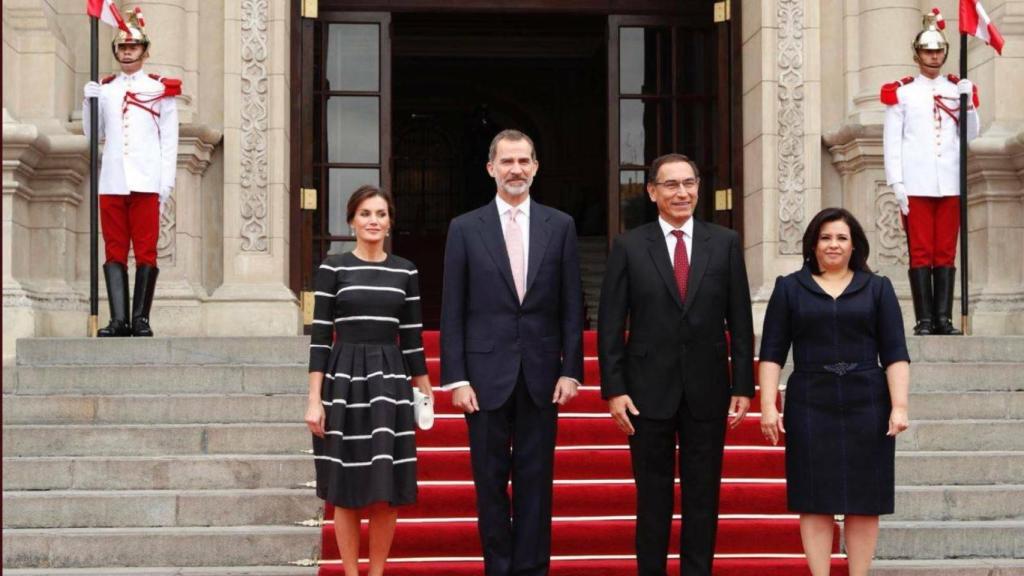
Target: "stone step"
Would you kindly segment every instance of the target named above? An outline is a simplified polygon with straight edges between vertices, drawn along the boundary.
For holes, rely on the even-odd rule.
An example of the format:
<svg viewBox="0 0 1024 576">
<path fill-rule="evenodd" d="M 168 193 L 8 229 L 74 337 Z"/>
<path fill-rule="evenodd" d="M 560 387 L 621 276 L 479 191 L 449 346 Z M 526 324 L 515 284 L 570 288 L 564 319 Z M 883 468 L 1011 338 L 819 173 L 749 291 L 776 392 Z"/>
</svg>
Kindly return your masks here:
<svg viewBox="0 0 1024 576">
<path fill-rule="evenodd" d="M 296 452 L 291 454 L 269 455 L 231 454 L 174 456 L 55 457 L 3 458 L 3 490 L 191 490 L 292 488 L 315 479 L 311 455 Z"/>
<path fill-rule="evenodd" d="M 93 425 L 51 426 L 22 425 L 4 426 L 3 437 L 3 455 L 8 456 L 108 456 L 115 455 L 156 456 L 190 454 L 291 454 L 310 447 L 310 434 L 302 422 L 289 424 L 272 424 L 146 425 Z"/>
<path fill-rule="evenodd" d="M 303 394 L 231 394 L 136 395 L 32 396 L 8 395 L 3 397 L 3 421 L 4 425 L 29 424 L 151 424 L 294 422 L 304 414 L 307 396 Z"/>
<path fill-rule="evenodd" d="M 882 520 L 880 527 L 876 557 L 880 559 L 929 560 L 975 558 L 999 558 L 1014 559 L 1019 557 L 1024 549 L 1024 520 L 966 521 L 898 521 Z"/>
<path fill-rule="evenodd" d="M 898 486 L 957 485 L 979 485 L 1018 484 L 1024 477 L 1024 452 L 994 451 L 898 451 L 896 455 L 896 482 Z"/>
<path fill-rule="evenodd" d="M 1024 357 L 1024 336 L 987 336 L 947 337 L 933 336 L 907 336 L 908 348 L 912 361 L 916 363 L 923 362 L 1021 362 Z"/>
<path fill-rule="evenodd" d="M 11 576 L 315 576 L 318 570 L 315 566 L 308 568 L 293 566 L 246 566 L 242 567 L 194 567 L 190 568 L 168 567 L 134 568 L 111 567 L 93 568 L 77 568 L 55 569 L 51 568 L 37 569 L 25 569 L 5 570 L 4 574 Z"/>
<path fill-rule="evenodd" d="M 142 365 L 78 366 L 54 366 L 20 367 L 18 377 L 12 385 L 5 381 L 3 389 L 5 395 L 55 395 L 70 394 L 77 395 L 100 394 L 274 394 L 304 392 L 307 386 L 308 370 L 305 365 L 292 364 L 287 365 Z"/>
<path fill-rule="evenodd" d="M 194 337 L 98 339 L 94 338 L 25 338 L 18 341 L 16 364 L 20 366 L 139 364 L 146 365 L 181 364 L 191 365 L 226 364 L 276 365 L 303 362 L 308 358 L 309 336 L 281 336 L 277 337 Z"/>
<path fill-rule="evenodd" d="M 990 520 L 1024 518 L 1024 484 L 1004 485 L 990 486 L 901 486 L 897 488 L 896 495 L 895 515 L 886 517 L 887 520 Z"/>
<path fill-rule="evenodd" d="M 289 525 L 317 516 L 323 505 L 311 488 L 296 489 L 229 490 L 159 490 L 137 491 L 103 490 L 99 491 L 5 491 L 3 495 L 3 528 L 83 528 L 221 526 L 250 525 Z"/>
<path fill-rule="evenodd" d="M 1024 576 L 1024 560 L 1014 559 L 980 559 L 960 560 L 948 559 L 927 561 L 911 560 L 877 560 L 872 564 L 871 576 Z"/>
<path fill-rule="evenodd" d="M 279 565 L 296 560 L 314 557 L 319 547 L 320 528 L 281 526 L 250 526 L 227 527 L 161 528 L 3 529 L 3 571 L 14 568 L 97 568 L 111 565 L 145 567 L 177 566 L 184 567 L 219 566 L 258 566 Z"/>
<path fill-rule="evenodd" d="M 909 400 L 910 411 L 912 420 L 977 419 L 1024 419 L 1024 392 L 970 392 L 966 393 L 950 392 L 932 392 L 930 393 L 911 393 Z"/>
<path fill-rule="evenodd" d="M 1024 420 L 966 420 L 956 420 L 912 421 L 910 428 L 897 438 L 897 450 L 912 450 L 939 451 L 945 450 L 966 451 L 980 450 L 984 451 L 999 450 L 1019 451 L 1024 450 Z"/>
</svg>

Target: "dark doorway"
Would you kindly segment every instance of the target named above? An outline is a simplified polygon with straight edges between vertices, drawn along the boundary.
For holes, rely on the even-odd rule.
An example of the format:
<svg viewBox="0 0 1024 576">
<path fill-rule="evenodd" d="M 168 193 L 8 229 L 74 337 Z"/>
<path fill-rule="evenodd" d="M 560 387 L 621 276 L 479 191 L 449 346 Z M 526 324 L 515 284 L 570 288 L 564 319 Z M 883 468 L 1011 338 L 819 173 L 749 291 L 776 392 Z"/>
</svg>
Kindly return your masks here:
<svg viewBox="0 0 1024 576">
<path fill-rule="evenodd" d="M 521 129 L 535 140 L 540 168 L 530 195 L 539 202 L 572 214 L 580 235 L 604 236 L 607 222 L 606 119 L 606 18 L 597 16 L 457 15 L 394 14 L 392 22 L 392 188 L 396 198 L 397 226 L 393 247 L 395 252 L 416 262 L 419 269 L 425 326 L 436 326 L 440 311 L 443 250 L 448 223 L 454 216 L 488 203 L 495 195 L 495 184 L 485 170 L 489 144 L 494 135 L 506 128 Z"/>
</svg>

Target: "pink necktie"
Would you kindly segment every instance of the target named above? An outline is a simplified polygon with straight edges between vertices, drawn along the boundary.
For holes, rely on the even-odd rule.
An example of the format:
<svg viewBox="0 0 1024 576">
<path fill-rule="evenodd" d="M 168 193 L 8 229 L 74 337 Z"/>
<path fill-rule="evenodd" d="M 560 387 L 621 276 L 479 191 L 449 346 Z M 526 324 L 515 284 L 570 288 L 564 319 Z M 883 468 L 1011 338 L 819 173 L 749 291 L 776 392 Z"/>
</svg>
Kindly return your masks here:
<svg viewBox="0 0 1024 576">
<path fill-rule="evenodd" d="M 677 240 L 674 252 L 674 273 L 681 300 L 684 303 L 687 295 L 687 288 L 689 269 L 689 265 L 684 235 L 684 231 L 674 229 L 671 233 L 675 236 Z"/>
<path fill-rule="evenodd" d="M 510 262 L 512 274 L 516 290 L 520 303 L 524 300 L 525 288 L 524 253 L 522 231 L 516 219 L 519 212 L 518 208 L 512 208 L 509 212 L 509 218 L 505 232 L 505 240 Z"/>
</svg>

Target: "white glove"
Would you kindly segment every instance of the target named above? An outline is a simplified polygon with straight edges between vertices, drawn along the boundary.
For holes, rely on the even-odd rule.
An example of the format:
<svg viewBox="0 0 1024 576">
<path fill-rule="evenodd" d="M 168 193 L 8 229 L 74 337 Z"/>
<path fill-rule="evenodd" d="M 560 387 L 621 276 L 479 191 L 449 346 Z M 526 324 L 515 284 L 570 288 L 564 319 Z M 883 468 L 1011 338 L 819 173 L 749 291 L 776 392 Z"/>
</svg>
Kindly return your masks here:
<svg viewBox="0 0 1024 576">
<path fill-rule="evenodd" d="M 90 81 L 84 85 L 83 93 L 85 98 L 99 98 L 101 94 L 101 86 L 98 82 Z"/>
<path fill-rule="evenodd" d="M 961 95 L 966 95 L 970 96 L 973 94 L 974 86 L 972 82 L 968 79 L 965 78 L 960 80 L 957 84 L 958 93 Z"/>
<path fill-rule="evenodd" d="M 892 187 L 897 203 L 901 212 L 904 216 L 908 215 L 910 210 L 909 205 L 909 198 L 905 187 L 903 183 L 894 183 Z"/>
</svg>

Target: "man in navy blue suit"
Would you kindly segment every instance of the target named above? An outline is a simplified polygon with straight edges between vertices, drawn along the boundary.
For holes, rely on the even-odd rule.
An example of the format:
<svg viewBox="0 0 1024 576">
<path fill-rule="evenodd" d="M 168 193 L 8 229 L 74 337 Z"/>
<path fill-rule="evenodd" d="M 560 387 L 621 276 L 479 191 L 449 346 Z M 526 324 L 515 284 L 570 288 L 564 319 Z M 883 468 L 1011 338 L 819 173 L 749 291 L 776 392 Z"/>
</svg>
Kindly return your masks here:
<svg viewBox="0 0 1024 576">
<path fill-rule="evenodd" d="M 498 186 L 495 200 L 452 221 L 446 243 L 441 326 L 441 377 L 444 389 L 453 390 L 452 403 L 466 413 L 478 512 L 478 525 L 487 576 L 546 575 L 550 564 L 552 483 L 558 408 L 577 395 L 582 378 L 582 292 L 574 221 L 569 215 L 533 201 L 528 192 L 539 167 L 532 139 L 517 130 L 504 130 L 491 141 L 487 170 Z M 510 477 L 515 497 L 509 497 Z"/>
</svg>

